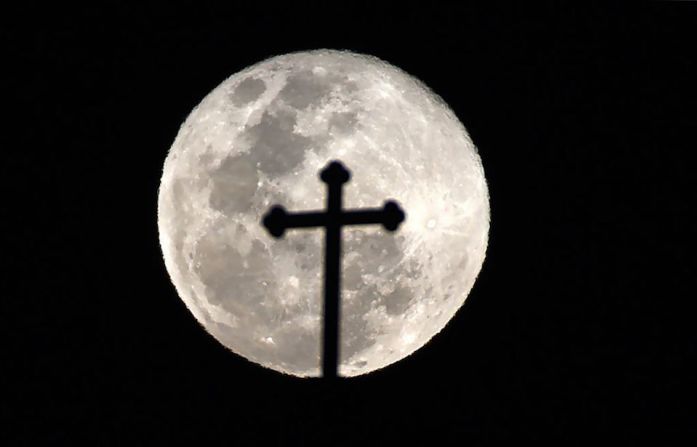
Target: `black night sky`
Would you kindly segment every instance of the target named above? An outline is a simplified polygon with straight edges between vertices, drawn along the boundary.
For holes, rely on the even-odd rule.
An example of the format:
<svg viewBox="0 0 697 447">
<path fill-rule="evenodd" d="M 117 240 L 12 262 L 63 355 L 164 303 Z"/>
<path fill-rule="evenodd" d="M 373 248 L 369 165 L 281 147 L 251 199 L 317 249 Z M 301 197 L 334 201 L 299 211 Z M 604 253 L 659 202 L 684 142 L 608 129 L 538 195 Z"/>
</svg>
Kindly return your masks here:
<svg viewBox="0 0 697 447">
<path fill-rule="evenodd" d="M 446 6 L 433 2 L 414 5 L 353 1 L 305 6 L 231 2 L 216 6 L 200 3 L 127 6 L 115 1 L 84 9 L 32 5 L 4 7 L 0 32 L 7 113 L 0 166 L 3 183 L 3 275 L 0 309 L 0 443 L 6 445 L 153 445 L 176 442 L 197 445 L 461 445 L 562 441 L 564 445 L 596 445 L 609 440 L 686 440 L 697 436 L 697 341 L 694 245 L 694 165 L 688 161 L 695 150 L 697 3 L 653 2 L 598 7 L 576 4 L 518 2 L 513 6 Z M 347 49 L 378 56 L 424 81 L 452 107 L 479 148 L 491 192 L 492 221 L 487 259 L 467 303 L 441 333 L 414 355 L 377 373 L 332 384 L 283 376 L 231 354 L 200 327 L 174 291 L 162 261 L 156 223 L 157 189 L 164 159 L 183 119 L 204 96 L 230 74 L 272 55 L 313 48 Z"/>
</svg>

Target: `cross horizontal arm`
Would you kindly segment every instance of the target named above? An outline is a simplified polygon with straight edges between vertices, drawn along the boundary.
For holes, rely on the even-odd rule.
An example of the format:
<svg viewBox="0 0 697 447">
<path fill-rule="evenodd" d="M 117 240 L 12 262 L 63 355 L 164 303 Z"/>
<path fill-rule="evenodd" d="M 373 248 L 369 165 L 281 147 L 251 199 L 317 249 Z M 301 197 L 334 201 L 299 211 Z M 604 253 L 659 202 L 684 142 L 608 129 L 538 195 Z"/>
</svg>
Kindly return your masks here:
<svg viewBox="0 0 697 447">
<path fill-rule="evenodd" d="M 366 209 L 358 210 L 346 210 L 341 216 L 341 221 L 342 225 L 382 224 L 388 231 L 395 231 L 399 225 L 405 218 L 405 214 L 397 204 L 392 201 L 387 201 L 383 208 Z"/>
<path fill-rule="evenodd" d="M 298 212 L 288 213 L 285 218 L 285 228 L 303 228 L 323 226 L 327 226 L 327 213 L 323 211 L 311 211 L 309 212 Z"/>
<path fill-rule="evenodd" d="M 326 212 L 320 211 L 289 213 L 281 206 L 276 205 L 263 217 L 262 223 L 272 235 L 277 238 L 282 237 L 286 229 L 291 228 L 305 228 L 323 226 L 327 224 Z"/>
<path fill-rule="evenodd" d="M 384 210 L 381 208 L 376 208 L 372 209 L 350 210 L 345 210 L 341 217 L 341 225 L 357 225 L 378 224 L 382 224 L 384 219 Z"/>
<path fill-rule="evenodd" d="M 288 213 L 282 206 L 275 206 L 263 217 L 263 224 L 274 237 L 278 238 L 282 236 L 288 228 L 298 228 L 326 227 L 330 220 L 338 218 L 340 226 L 351 225 L 381 224 L 389 231 L 395 231 L 405 218 L 405 214 L 395 202 L 387 201 L 383 208 L 378 208 L 355 210 L 347 210 L 337 215 L 332 214 L 330 218 L 328 213 L 323 211 L 296 212 Z"/>
</svg>

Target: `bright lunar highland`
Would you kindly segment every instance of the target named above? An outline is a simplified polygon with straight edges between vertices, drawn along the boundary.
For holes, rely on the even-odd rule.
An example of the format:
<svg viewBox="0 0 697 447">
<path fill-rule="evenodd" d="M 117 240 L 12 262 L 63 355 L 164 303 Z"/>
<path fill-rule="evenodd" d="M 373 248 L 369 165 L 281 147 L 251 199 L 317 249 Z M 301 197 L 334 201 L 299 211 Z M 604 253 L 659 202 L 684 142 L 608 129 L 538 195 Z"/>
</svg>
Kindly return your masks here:
<svg viewBox="0 0 697 447">
<path fill-rule="evenodd" d="M 344 186 L 344 208 L 380 208 L 388 198 L 398 201 L 407 218 L 395 234 L 377 225 L 343 228 L 343 243 L 339 375 L 353 376 L 371 372 L 404 358 L 428 342 L 449 321 L 466 300 L 484 260 L 489 230 L 489 198 L 481 160 L 465 129 L 443 100 L 417 79 L 378 58 L 343 51 L 317 50 L 273 57 L 234 74 L 208 94 L 185 120 L 166 158 L 159 191 L 158 220 L 160 241 L 167 270 L 182 300 L 201 325 L 226 347 L 247 359 L 274 370 L 298 376 L 320 376 L 322 328 L 324 229 L 289 230 L 282 239 L 273 239 L 260 222 L 271 206 L 279 203 L 289 212 L 325 209 L 326 187 L 317 176 L 330 160 L 340 160 L 352 173 L 351 181 Z"/>
</svg>

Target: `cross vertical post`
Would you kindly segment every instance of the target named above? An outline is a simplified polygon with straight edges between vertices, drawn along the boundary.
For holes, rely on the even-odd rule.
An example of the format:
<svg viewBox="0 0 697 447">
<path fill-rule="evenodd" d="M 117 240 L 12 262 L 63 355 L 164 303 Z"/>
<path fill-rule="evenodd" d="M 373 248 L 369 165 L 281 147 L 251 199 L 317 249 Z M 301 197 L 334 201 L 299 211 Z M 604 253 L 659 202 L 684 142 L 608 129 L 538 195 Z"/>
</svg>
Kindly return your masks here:
<svg viewBox="0 0 697 447">
<path fill-rule="evenodd" d="M 341 263 L 341 219 L 343 192 L 343 184 L 349 181 L 350 175 L 348 171 L 339 164 L 331 165 L 321 172 L 320 179 L 327 184 L 327 218 L 325 236 L 325 270 L 324 293 L 324 313 L 323 326 L 324 330 L 322 367 L 324 377 L 336 377 L 339 359 L 339 333 L 341 277 L 340 273 Z"/>
<path fill-rule="evenodd" d="M 327 184 L 326 211 L 287 213 L 283 207 L 274 205 L 263 218 L 262 223 L 273 237 L 281 238 L 287 228 L 302 228 L 325 227 L 325 261 L 323 339 L 322 375 L 326 378 L 334 378 L 338 376 L 339 353 L 339 340 L 341 273 L 341 227 L 347 225 L 382 224 L 385 229 L 393 233 L 405 219 L 405 214 L 395 201 L 386 201 L 382 209 L 342 210 L 343 185 L 350 180 L 350 173 L 339 161 L 332 161 L 320 172 L 320 179 Z"/>
</svg>

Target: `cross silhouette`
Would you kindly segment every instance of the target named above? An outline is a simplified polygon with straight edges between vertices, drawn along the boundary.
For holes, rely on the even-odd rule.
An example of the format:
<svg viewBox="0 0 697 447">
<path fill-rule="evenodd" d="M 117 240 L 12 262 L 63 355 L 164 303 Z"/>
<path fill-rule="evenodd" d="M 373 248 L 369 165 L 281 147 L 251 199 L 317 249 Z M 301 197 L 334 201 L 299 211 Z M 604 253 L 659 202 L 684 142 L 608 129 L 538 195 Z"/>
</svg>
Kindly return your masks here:
<svg viewBox="0 0 697 447">
<path fill-rule="evenodd" d="M 387 200 L 382 208 L 372 208 L 356 210 L 342 210 L 342 188 L 350 179 L 350 172 L 338 161 L 332 161 L 320 172 L 320 179 L 328 185 L 327 206 L 326 211 L 316 211 L 289 213 L 280 205 L 273 206 L 263 218 L 262 222 L 272 236 L 276 238 L 282 237 L 286 229 L 324 227 L 325 233 L 324 319 L 323 356 L 322 362 L 323 376 L 328 378 L 337 377 L 339 353 L 340 289 L 341 239 L 341 227 L 348 225 L 382 224 L 385 229 L 393 233 L 405 219 L 405 214 L 395 201 Z"/>
</svg>

